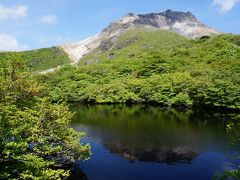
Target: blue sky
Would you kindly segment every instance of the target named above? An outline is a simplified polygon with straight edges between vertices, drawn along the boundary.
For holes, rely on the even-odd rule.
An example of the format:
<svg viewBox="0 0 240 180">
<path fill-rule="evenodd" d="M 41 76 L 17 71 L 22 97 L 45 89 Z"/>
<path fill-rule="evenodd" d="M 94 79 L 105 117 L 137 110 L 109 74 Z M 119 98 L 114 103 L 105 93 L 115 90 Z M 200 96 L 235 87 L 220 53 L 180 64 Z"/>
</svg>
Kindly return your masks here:
<svg viewBox="0 0 240 180">
<path fill-rule="evenodd" d="M 197 1 L 191 0 L 170 0 L 166 1 L 160 0 L 148 0 L 144 1 L 136 0 L 0 0 L 0 50 L 22 50 L 46 47 L 67 42 L 78 41 L 100 32 L 105 27 L 112 21 L 121 17 L 130 12 L 137 14 L 141 13 L 160 12 L 170 9 L 178 11 L 190 11 L 203 23 L 220 31 L 240 34 L 240 0 L 201 0 Z"/>
</svg>

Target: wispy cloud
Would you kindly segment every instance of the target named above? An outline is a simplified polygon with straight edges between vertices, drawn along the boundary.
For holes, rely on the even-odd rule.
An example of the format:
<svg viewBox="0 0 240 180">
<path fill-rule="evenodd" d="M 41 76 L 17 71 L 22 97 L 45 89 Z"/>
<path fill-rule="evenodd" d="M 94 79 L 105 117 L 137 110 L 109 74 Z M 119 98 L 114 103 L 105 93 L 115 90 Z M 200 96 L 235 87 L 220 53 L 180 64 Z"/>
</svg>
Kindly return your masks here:
<svg viewBox="0 0 240 180">
<path fill-rule="evenodd" d="M 0 34 L 0 51 L 19 51 L 26 50 L 28 48 L 27 45 L 22 44 L 18 42 L 18 41 L 14 36 L 6 34 Z"/>
<path fill-rule="evenodd" d="M 20 5 L 13 7 L 4 7 L 4 6 L 0 4 L 0 21 L 2 21 L 8 19 L 18 19 L 26 16 L 27 14 L 27 6 L 21 5 Z"/>
<path fill-rule="evenodd" d="M 45 25 L 51 25 L 56 24 L 57 20 L 57 17 L 54 15 L 44 15 L 46 16 L 42 16 L 40 19 L 40 22 Z"/>
<path fill-rule="evenodd" d="M 240 0 L 213 0 L 213 5 L 217 6 L 220 10 L 220 12 L 225 13 L 229 11 L 239 2 L 240 2 Z"/>
</svg>

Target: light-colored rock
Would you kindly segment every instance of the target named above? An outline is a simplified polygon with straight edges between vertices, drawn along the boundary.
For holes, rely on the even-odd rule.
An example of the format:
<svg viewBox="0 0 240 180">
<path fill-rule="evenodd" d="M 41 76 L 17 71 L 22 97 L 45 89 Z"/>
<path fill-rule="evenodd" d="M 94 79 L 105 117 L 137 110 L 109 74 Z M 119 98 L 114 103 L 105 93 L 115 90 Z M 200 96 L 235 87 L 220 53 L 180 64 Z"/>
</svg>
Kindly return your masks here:
<svg viewBox="0 0 240 180">
<path fill-rule="evenodd" d="M 79 60 L 80 59 L 85 55 L 87 54 L 98 47 L 103 39 L 102 35 L 100 34 L 94 36 L 79 42 L 73 43 L 71 43 L 65 44 L 61 46 L 65 52 L 67 52 L 69 56 L 72 61 L 72 64 L 77 64 Z"/>
<path fill-rule="evenodd" d="M 198 21 L 196 17 L 190 12 L 177 12 L 169 10 L 161 13 L 155 13 L 135 15 L 130 13 L 119 20 L 113 21 L 107 28 L 103 29 L 101 33 L 79 42 L 73 43 L 65 44 L 61 46 L 64 50 L 69 56 L 72 61 L 72 64 L 77 64 L 80 59 L 85 55 L 91 52 L 99 47 L 103 41 L 109 40 L 113 41 L 120 35 L 127 30 L 131 28 L 141 27 L 149 29 L 153 29 L 166 30 L 177 33 L 186 37 L 194 39 L 204 36 L 210 36 L 215 34 L 219 34 L 219 32 L 206 26 Z"/>
</svg>

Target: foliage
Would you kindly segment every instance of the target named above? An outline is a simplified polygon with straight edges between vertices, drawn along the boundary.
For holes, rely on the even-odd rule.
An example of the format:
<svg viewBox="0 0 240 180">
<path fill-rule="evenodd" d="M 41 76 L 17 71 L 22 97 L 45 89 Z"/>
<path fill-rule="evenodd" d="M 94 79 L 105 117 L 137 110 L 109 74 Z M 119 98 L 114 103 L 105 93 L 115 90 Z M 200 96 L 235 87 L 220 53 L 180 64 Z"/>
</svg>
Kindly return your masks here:
<svg viewBox="0 0 240 180">
<path fill-rule="evenodd" d="M 238 115 L 233 122 L 229 123 L 227 127 L 228 134 L 229 134 L 232 140 L 232 145 L 236 147 L 240 148 L 240 115 Z"/>
<path fill-rule="evenodd" d="M 240 115 L 239 115 L 235 117 L 233 122 L 229 123 L 227 126 L 227 131 L 229 136 L 231 140 L 232 146 L 238 149 L 240 148 Z M 240 179 L 240 165 L 238 168 L 231 171 L 226 171 L 222 177 L 222 179 L 236 179 L 236 180 Z M 239 161 L 240 155 L 239 157 L 239 154 L 234 157 Z"/>
<path fill-rule="evenodd" d="M 226 179 L 229 180 L 227 179 L 235 180 L 239 180 L 240 176 L 240 171 L 238 170 L 231 170 L 233 171 L 228 171 L 224 173 L 224 175 L 220 178 L 222 179 Z"/>
<path fill-rule="evenodd" d="M 81 59 L 78 67 L 66 66 L 60 70 L 52 74 L 38 77 L 40 81 L 46 83 L 50 88 L 51 94 L 54 100 L 64 99 L 71 102 L 77 102 L 82 101 L 98 103 L 156 103 L 168 106 L 183 106 L 187 107 L 198 106 L 219 107 L 232 108 L 236 109 L 240 108 L 240 55 L 239 36 L 235 35 L 226 34 L 194 40 L 188 40 L 176 34 L 165 31 L 146 31 L 133 29 L 120 36 L 112 48 L 108 50 L 100 48 Z"/>
<path fill-rule="evenodd" d="M 69 176 L 69 171 L 64 168 L 73 164 L 75 160 L 84 160 L 88 159 L 90 154 L 89 149 L 89 145 L 82 146 L 79 141 L 83 134 L 75 132 L 73 129 L 69 128 L 69 122 L 72 115 L 64 104 L 59 103 L 55 104 L 50 103 L 44 87 L 39 86 L 30 74 L 24 72 L 22 68 L 22 61 L 14 54 L 12 54 L 11 59 L 12 60 L 1 62 L 0 67 L 0 147 L 0 179 L 64 179 Z"/>
<path fill-rule="evenodd" d="M 24 59 L 29 69 L 29 71 L 40 71 L 45 70 L 59 66 L 65 64 L 70 63 L 70 60 L 67 54 L 61 49 L 57 47 L 54 47 L 50 48 L 46 48 L 29 51 L 21 52 L 14 53 L 16 54 L 23 59 Z M 9 58 L 9 53 L 5 53 L 3 52 L 1 53 L 0 54 L 0 61 L 3 61 Z"/>
</svg>

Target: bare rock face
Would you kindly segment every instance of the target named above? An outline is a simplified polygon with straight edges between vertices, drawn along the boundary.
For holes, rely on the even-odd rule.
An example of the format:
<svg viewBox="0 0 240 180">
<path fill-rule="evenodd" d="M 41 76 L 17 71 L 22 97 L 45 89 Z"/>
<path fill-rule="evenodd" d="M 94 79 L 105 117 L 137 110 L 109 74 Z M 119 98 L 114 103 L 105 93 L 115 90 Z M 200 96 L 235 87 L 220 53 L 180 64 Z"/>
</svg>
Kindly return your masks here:
<svg viewBox="0 0 240 180">
<path fill-rule="evenodd" d="M 219 34 L 219 32 L 206 26 L 198 21 L 196 17 L 190 12 L 179 12 L 169 10 L 159 13 L 155 13 L 134 15 L 133 13 L 130 13 L 118 20 L 113 22 L 107 27 L 99 34 L 82 41 L 75 43 L 66 44 L 61 46 L 69 55 L 72 60 L 72 64 L 76 64 L 83 56 L 91 52 L 99 47 L 106 50 L 111 48 L 111 45 L 117 37 L 127 30 L 131 28 L 135 28 L 139 27 L 143 28 L 165 30 L 171 31 L 192 39 L 198 38 L 204 36 L 210 36 L 215 34 Z"/>
<path fill-rule="evenodd" d="M 108 33 L 110 34 L 125 30 L 131 27 L 148 27 L 166 30 L 172 31 L 189 38 L 198 38 L 204 36 L 209 36 L 214 34 L 218 34 L 219 32 L 208 27 L 199 22 L 195 16 L 190 12 L 179 12 L 168 10 L 167 11 L 159 13 L 155 13 L 145 14 L 135 15 L 131 13 L 125 16 L 121 19 L 117 21 L 112 22 L 109 26 L 102 31 L 102 33 Z"/>
</svg>

